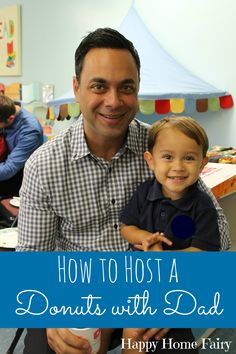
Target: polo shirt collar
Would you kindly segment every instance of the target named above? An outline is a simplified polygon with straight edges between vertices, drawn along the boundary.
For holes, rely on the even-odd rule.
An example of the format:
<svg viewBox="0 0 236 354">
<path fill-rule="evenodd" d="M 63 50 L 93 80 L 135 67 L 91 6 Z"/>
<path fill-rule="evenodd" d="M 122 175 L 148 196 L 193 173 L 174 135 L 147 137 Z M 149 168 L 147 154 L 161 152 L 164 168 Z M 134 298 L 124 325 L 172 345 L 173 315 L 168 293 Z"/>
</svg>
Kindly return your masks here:
<svg viewBox="0 0 236 354">
<path fill-rule="evenodd" d="M 83 121 L 83 117 L 82 114 L 81 114 L 72 131 L 71 147 L 72 155 L 72 159 L 78 159 L 86 156 L 91 154 L 86 141 L 84 133 Z M 124 147 L 130 150 L 136 154 L 140 154 L 140 149 L 139 138 L 138 129 L 134 121 L 132 121 L 129 127 L 126 142 Z"/>
<path fill-rule="evenodd" d="M 153 179 L 147 198 L 150 201 L 165 200 L 166 202 L 167 203 L 172 205 L 182 211 L 187 211 L 191 209 L 194 203 L 194 195 L 198 189 L 198 182 L 194 183 L 193 185 L 189 187 L 188 193 L 186 193 L 183 197 L 183 198 L 176 200 L 172 200 L 168 198 L 165 197 L 162 192 L 160 183 L 155 180 L 157 179 Z"/>
</svg>

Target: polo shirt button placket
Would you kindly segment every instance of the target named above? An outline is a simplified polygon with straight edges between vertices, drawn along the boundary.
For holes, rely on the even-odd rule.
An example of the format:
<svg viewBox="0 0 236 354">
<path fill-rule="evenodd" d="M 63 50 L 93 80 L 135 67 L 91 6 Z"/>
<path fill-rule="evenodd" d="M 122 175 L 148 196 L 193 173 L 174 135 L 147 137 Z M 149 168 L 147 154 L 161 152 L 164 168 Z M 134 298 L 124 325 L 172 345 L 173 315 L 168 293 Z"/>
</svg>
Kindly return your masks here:
<svg viewBox="0 0 236 354">
<path fill-rule="evenodd" d="M 164 210 L 161 210 L 160 213 L 161 218 L 164 218 L 166 214 Z"/>
</svg>

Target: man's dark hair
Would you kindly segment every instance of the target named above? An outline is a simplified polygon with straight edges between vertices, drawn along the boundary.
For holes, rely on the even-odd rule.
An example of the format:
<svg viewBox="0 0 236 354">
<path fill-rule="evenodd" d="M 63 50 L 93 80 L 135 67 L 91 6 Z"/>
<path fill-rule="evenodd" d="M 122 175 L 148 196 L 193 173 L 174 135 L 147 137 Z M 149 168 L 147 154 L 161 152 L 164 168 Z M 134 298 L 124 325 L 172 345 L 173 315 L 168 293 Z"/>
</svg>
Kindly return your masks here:
<svg viewBox="0 0 236 354">
<path fill-rule="evenodd" d="M 5 123 L 7 123 L 8 118 L 16 113 L 16 109 L 15 106 L 14 101 L 12 101 L 9 97 L 2 95 L 0 95 L 0 122 Z"/>
<path fill-rule="evenodd" d="M 84 58 L 90 49 L 95 48 L 102 48 L 121 49 L 128 50 L 134 58 L 137 67 L 139 78 L 140 76 L 140 59 L 137 51 L 134 46 L 132 42 L 125 38 L 122 34 L 115 30 L 110 28 L 99 28 L 94 31 L 89 33 L 81 42 L 75 53 L 75 71 L 78 82 L 79 82 L 83 65 Z"/>
</svg>

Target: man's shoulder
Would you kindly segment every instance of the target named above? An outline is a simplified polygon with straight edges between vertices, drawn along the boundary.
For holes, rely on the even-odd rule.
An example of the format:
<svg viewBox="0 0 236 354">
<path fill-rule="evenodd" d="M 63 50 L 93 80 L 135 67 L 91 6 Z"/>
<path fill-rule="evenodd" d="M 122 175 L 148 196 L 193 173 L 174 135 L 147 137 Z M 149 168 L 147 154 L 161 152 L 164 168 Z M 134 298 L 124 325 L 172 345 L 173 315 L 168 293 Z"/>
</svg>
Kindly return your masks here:
<svg viewBox="0 0 236 354">
<path fill-rule="evenodd" d="M 132 150 L 136 152 L 141 155 L 143 155 L 143 152 L 147 150 L 148 134 L 148 125 L 136 119 L 134 119 L 130 124 L 127 142 L 127 146 Z"/>
<path fill-rule="evenodd" d="M 29 111 L 22 107 L 21 107 L 19 111 L 18 112 L 19 117 L 23 120 L 28 119 L 30 119 L 37 120 L 37 119 L 33 113 Z"/>
<path fill-rule="evenodd" d="M 71 126 L 57 135 L 53 138 L 53 139 L 46 142 L 35 151 L 34 152 L 30 157 L 27 162 L 27 164 L 38 163 L 44 165 L 45 163 L 49 163 L 53 165 L 58 163 L 59 159 L 63 165 L 63 161 L 66 155 L 69 160 L 69 156 L 71 153 L 71 139 L 73 131 L 73 127 Z"/>
<path fill-rule="evenodd" d="M 136 117 L 131 123 L 130 125 L 134 131 L 135 132 L 138 134 L 139 133 L 144 133 L 146 135 L 148 134 L 148 130 L 150 126 L 150 125 L 137 119 Z"/>
</svg>

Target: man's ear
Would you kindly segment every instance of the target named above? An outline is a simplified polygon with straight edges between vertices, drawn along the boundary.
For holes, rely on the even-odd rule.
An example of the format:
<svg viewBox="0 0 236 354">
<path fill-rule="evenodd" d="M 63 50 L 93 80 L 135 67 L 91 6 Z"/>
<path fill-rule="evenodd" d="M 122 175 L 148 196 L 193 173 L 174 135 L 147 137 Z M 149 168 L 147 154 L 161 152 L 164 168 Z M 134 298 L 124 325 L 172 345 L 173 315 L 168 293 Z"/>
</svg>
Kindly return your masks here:
<svg viewBox="0 0 236 354">
<path fill-rule="evenodd" d="M 8 123 L 11 124 L 12 124 L 15 119 L 16 116 L 14 115 L 10 115 L 7 120 Z"/>
<path fill-rule="evenodd" d="M 73 76 L 73 88 L 74 94 L 76 98 L 76 102 L 79 102 L 80 98 L 79 91 L 79 84 L 76 76 Z"/>
<path fill-rule="evenodd" d="M 152 154 L 148 151 L 145 151 L 144 154 L 144 158 L 148 165 L 151 170 L 153 171 L 153 158 Z"/>
</svg>

